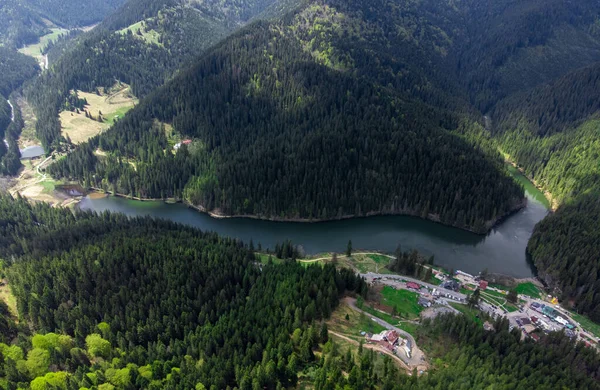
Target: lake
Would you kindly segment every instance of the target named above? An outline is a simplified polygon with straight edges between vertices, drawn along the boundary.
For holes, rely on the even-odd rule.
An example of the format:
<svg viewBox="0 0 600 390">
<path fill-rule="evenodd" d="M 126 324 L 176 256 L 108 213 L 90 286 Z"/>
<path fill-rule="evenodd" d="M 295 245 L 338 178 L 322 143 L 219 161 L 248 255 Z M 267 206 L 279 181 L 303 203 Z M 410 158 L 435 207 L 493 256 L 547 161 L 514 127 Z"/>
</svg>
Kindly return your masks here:
<svg viewBox="0 0 600 390">
<path fill-rule="evenodd" d="M 400 244 L 403 250 L 416 249 L 427 256 L 434 255 L 436 264 L 452 269 L 476 274 L 486 268 L 490 271 L 521 278 L 533 276 L 533 271 L 526 259 L 526 246 L 536 223 L 545 217 L 548 211 L 540 192 L 532 186 L 525 186 L 528 201 L 528 206 L 505 220 L 485 236 L 476 234 L 413 217 L 403 216 L 382 216 L 316 223 L 273 222 L 239 218 L 216 219 L 180 204 L 167 204 L 163 202 L 145 202 L 110 196 L 96 199 L 85 197 L 78 206 L 85 210 L 121 212 L 130 216 L 147 215 L 171 220 L 249 242 L 251 238 L 255 245 L 262 244 L 263 248 L 274 248 L 276 243 L 289 239 L 296 245 L 301 245 L 308 254 L 332 251 L 343 253 L 350 239 L 355 249 L 391 252 Z M 519 182 L 525 178 L 516 170 L 511 172 Z"/>
</svg>

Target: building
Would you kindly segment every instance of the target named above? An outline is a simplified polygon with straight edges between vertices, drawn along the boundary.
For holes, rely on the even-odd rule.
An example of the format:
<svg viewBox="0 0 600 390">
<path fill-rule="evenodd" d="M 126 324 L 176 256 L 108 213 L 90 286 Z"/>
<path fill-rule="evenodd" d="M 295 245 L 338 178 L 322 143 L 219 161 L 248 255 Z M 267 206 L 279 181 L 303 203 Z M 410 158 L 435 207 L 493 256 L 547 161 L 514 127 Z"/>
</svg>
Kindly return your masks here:
<svg viewBox="0 0 600 390">
<path fill-rule="evenodd" d="M 552 307 L 548 306 L 543 306 L 542 309 L 542 313 L 552 319 L 554 319 L 557 317 L 557 313 L 556 312 Z"/>
<path fill-rule="evenodd" d="M 530 324 L 523 326 L 523 330 L 528 334 L 529 334 L 533 333 L 536 329 L 536 327 Z"/>
<path fill-rule="evenodd" d="M 440 287 L 448 290 L 455 291 L 459 291 L 460 287 L 459 283 L 456 281 L 452 279 L 449 279 L 441 284 Z"/>
<path fill-rule="evenodd" d="M 185 140 L 174 145 L 174 149 L 176 150 L 180 149 L 182 145 L 188 145 L 192 143 L 192 140 L 188 140 L 190 139 L 186 140 Z"/>
<path fill-rule="evenodd" d="M 370 342 L 377 343 L 381 341 L 383 341 L 384 337 L 383 332 L 379 334 L 367 334 L 366 337 L 367 341 Z"/>
<path fill-rule="evenodd" d="M 483 325 L 484 330 L 489 331 L 493 331 L 494 329 L 494 327 L 490 322 L 486 321 Z"/>
<path fill-rule="evenodd" d="M 431 306 L 432 306 L 432 302 L 428 299 L 424 297 L 419 297 L 418 302 L 419 305 L 427 308 Z"/>
<path fill-rule="evenodd" d="M 410 340 L 408 339 L 407 339 L 405 344 L 404 347 L 406 354 L 408 358 L 411 358 L 412 345 Z"/>
<path fill-rule="evenodd" d="M 480 280 L 479 283 L 479 287 L 482 291 L 483 290 L 487 289 L 488 285 L 488 282 L 484 280 Z"/>
<path fill-rule="evenodd" d="M 414 282 L 407 282 L 406 285 L 407 288 L 417 290 L 417 292 L 420 288 L 420 285 Z"/>
<path fill-rule="evenodd" d="M 392 330 L 385 332 L 383 339 L 392 345 L 396 345 L 398 342 L 400 338 L 398 334 L 395 330 Z"/>
<path fill-rule="evenodd" d="M 555 321 L 564 326 L 566 326 L 568 323 L 568 321 L 563 318 L 559 316 L 556 316 L 555 319 Z"/>
<path fill-rule="evenodd" d="M 472 275 L 459 270 L 458 269 L 455 273 L 459 275 L 465 276 L 472 279 L 476 278 Z"/>
</svg>

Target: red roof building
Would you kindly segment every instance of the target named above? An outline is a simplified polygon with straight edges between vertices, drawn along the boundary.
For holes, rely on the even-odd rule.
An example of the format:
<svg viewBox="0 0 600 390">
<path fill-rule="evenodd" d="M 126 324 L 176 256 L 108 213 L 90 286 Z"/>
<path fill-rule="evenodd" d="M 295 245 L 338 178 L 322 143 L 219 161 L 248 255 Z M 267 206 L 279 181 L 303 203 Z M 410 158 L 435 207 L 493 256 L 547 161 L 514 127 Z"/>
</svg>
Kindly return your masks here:
<svg viewBox="0 0 600 390">
<path fill-rule="evenodd" d="M 188 145 L 192 143 L 192 140 L 185 140 L 181 142 L 183 143 L 181 144 Z"/>
<path fill-rule="evenodd" d="M 485 290 L 488 286 L 488 282 L 483 280 L 479 281 L 479 287 L 481 290 Z"/>
<path fill-rule="evenodd" d="M 392 345 L 393 345 L 398 341 L 399 337 L 398 333 L 394 330 L 390 330 L 392 331 L 388 331 L 385 335 L 385 339 Z"/>
<path fill-rule="evenodd" d="M 420 289 L 420 285 L 414 282 L 407 282 L 406 285 L 407 288 L 418 290 Z"/>
</svg>

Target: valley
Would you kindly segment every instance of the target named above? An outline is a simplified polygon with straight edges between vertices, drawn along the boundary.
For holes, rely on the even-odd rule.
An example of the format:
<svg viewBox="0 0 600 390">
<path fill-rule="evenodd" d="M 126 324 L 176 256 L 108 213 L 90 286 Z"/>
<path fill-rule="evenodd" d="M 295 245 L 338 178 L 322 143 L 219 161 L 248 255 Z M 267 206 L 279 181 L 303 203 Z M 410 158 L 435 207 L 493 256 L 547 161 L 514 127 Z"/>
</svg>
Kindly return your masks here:
<svg viewBox="0 0 600 390">
<path fill-rule="evenodd" d="M 600 8 L 595 0 L 213 0 L 0 0 L 0 152 L 0 390 L 277 390 L 600 389 Z"/>
<path fill-rule="evenodd" d="M 357 249 L 393 252 L 399 244 L 406 248 L 416 249 L 423 253 L 435 256 L 437 263 L 449 269 L 458 269 L 475 274 L 486 268 L 491 271 L 516 277 L 532 277 L 532 267 L 526 260 L 525 249 L 534 227 L 548 212 L 545 206 L 537 200 L 542 194 L 531 185 L 527 192 L 528 204 L 524 209 L 505 219 L 487 235 L 479 235 L 408 216 L 388 216 L 359 218 L 340 221 L 309 223 L 275 222 L 244 218 L 213 218 L 181 204 L 168 204 L 161 201 L 141 201 L 112 196 L 86 197 L 77 205 L 80 209 L 100 212 L 107 211 L 120 212 L 130 216 L 150 216 L 168 219 L 248 242 L 260 243 L 266 248 L 288 239 L 305 250 L 307 254 L 313 254 L 339 250 L 351 239 Z M 516 177 L 522 178 L 521 174 L 515 173 Z"/>
</svg>

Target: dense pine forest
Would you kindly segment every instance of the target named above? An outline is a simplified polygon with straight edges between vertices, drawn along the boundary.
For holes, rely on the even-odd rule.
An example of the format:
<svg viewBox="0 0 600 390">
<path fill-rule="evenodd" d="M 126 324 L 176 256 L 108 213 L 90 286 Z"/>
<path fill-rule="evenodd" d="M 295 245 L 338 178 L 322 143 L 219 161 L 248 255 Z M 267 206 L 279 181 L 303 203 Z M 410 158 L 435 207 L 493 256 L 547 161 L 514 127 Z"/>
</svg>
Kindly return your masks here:
<svg viewBox="0 0 600 390">
<path fill-rule="evenodd" d="M 36 75 L 39 69 L 36 61 L 32 58 L 4 47 L 0 46 L 0 95 L 7 99 L 11 92 L 18 88 L 27 80 Z"/>
<path fill-rule="evenodd" d="M 408 213 L 483 232 L 491 221 L 515 206 L 516 193 L 498 172 L 502 169 L 494 149 L 500 146 L 532 179 L 551 193 L 555 205 L 583 202 L 578 198 L 599 186 L 597 63 L 600 59 L 600 30 L 595 2 L 527 1 L 463 2 L 458 6 L 446 2 L 394 3 L 382 0 L 375 2 L 315 1 L 277 23 L 251 27 L 213 50 L 193 68 L 151 96 L 130 118 L 51 169 L 56 176 L 78 179 L 88 185 L 138 197 L 181 198 L 204 209 L 225 214 L 255 214 L 266 218 L 319 219 L 378 213 Z M 549 240 L 543 250 L 536 249 L 540 240 L 531 241 L 530 252 L 542 275 L 549 275 L 549 263 L 564 265 L 551 271 L 562 278 L 545 278 L 549 285 L 584 312 L 592 313 L 600 302 L 591 296 L 579 304 L 600 277 L 592 271 L 585 280 L 576 275 L 598 268 L 595 241 L 589 240 L 582 253 L 573 241 Z M 192 137 L 195 143 L 174 155 L 167 153 L 175 142 L 166 135 L 167 124 L 172 125 L 181 137 Z M 550 237 L 565 235 L 559 220 L 580 208 L 558 212 Z M 587 216 L 568 218 L 572 231 L 586 232 Z M 563 253 L 579 253 L 578 267 L 568 267 L 569 261 L 553 261 Z M 106 159 L 95 156 L 96 148 L 110 152 Z M 490 121 L 480 120 L 477 111 L 487 114 Z M 596 221 L 600 210 L 589 207 Z M 486 123 L 488 135 L 477 122 Z M 479 152 L 466 152 L 475 144 Z"/>
<path fill-rule="evenodd" d="M 539 271 L 542 279 L 547 281 L 553 287 L 560 287 L 561 297 L 566 303 L 574 299 L 578 311 L 586 313 L 596 322 L 600 322 L 600 298 L 597 293 L 600 283 L 600 265 L 598 261 L 600 234 L 599 224 L 600 218 L 600 193 L 596 190 L 560 207 L 557 212 L 541 222 L 537 227 L 529 243 L 528 248 Z"/>
<path fill-rule="evenodd" d="M 527 249 L 541 277 L 568 305 L 600 322 L 600 236 L 600 133 L 598 83 L 600 52 L 600 12 L 595 1 L 527 0 L 400 1 L 396 0 L 207 0 L 112 0 L 106 1 L 0 0 L 0 94 L 7 98 L 25 82 L 25 94 L 37 114 L 36 135 L 47 150 L 66 150 L 57 113 L 72 105 L 70 90 L 93 92 L 113 86 L 116 81 L 127 83 L 142 102 L 110 129 L 49 166 L 50 175 L 130 196 L 181 200 L 217 214 L 311 221 L 377 214 L 410 214 L 485 234 L 500 217 L 523 206 L 523 191 L 509 177 L 498 149 L 508 154 L 530 178 L 550 192 L 559 209 L 537 226 Z M 314 389 L 600 388 L 600 359 L 596 351 L 553 332 L 536 343 L 510 331 L 506 320 L 491 320 L 494 330 L 486 332 L 472 317 L 447 315 L 423 322 L 414 333 L 432 365 L 424 375 L 408 375 L 389 359 L 361 347 L 343 351 L 324 324 L 344 295 L 367 296 L 367 284 L 353 272 L 330 265 L 302 267 L 293 260 L 300 255 L 290 241 L 274 248 L 279 261 L 259 262 L 252 245 L 166 221 L 66 210 L 0 194 L 0 273 L 3 288 L 13 293 L 16 301 L 0 302 L 0 387 L 8 389 L 277 389 L 303 386 L 308 377 Z M 25 122 L 17 105 L 11 122 L 9 105 L 2 98 L 0 108 L 0 150 L 0 175 L 18 176 L 21 165 L 17 140 Z M 36 41 L 52 27 L 80 27 L 103 21 L 91 32 L 73 31 L 44 47 L 52 67 L 39 76 L 36 61 L 14 50 Z M 429 279 L 425 258 L 399 250 L 391 270 Z"/>
<path fill-rule="evenodd" d="M 27 90 L 27 96 L 36 109 L 39 118 L 37 135 L 47 150 L 57 148 L 61 140 L 60 125 L 53 119 L 64 106 L 64 101 L 71 89 L 95 91 L 99 88 L 111 88 L 117 80 L 129 84 L 136 96 L 143 97 L 173 77 L 178 70 L 190 64 L 194 58 L 273 4 L 275 0 L 211 1 L 154 0 L 150 1 L 130 1 L 90 32 L 82 35 L 61 50 L 61 54 L 50 71 L 41 76 Z"/>
<path fill-rule="evenodd" d="M 445 89 L 460 88 L 436 68 L 419 66 L 419 62 L 443 62 L 410 40 L 389 48 L 393 24 L 401 15 L 385 12 L 393 6 L 383 1 L 377 13 L 368 13 L 363 1 L 309 6 L 278 23 L 253 25 L 220 44 L 189 70 L 149 97 L 145 104 L 109 132 L 51 168 L 54 175 L 82 179 L 86 184 L 140 197 L 179 197 L 208 210 L 229 214 L 254 214 L 269 218 L 325 219 L 377 213 L 410 213 L 481 232 L 487 231 L 495 221 L 521 204 L 522 192 L 507 176 L 498 157 L 492 158 L 488 144 L 482 141 L 474 153 L 468 129 L 475 128 L 467 100 L 451 99 Z M 195 145 L 174 155 L 161 123 L 152 122 L 152 118 L 171 124 L 181 136 L 195 138 Z M 363 29 L 364 44 L 348 45 L 349 39 Z M 98 147 L 111 156 L 100 160 L 92 153 Z M 410 61 L 402 59 L 408 49 L 413 55 Z M 135 161 L 135 170 L 127 161 Z"/>
<path fill-rule="evenodd" d="M 0 18 L 0 43 L 10 48 L 17 49 L 25 45 L 38 42 L 40 36 L 49 32 L 49 26 L 54 25 L 64 27 L 84 27 L 99 22 L 125 1 L 122 0 L 1 0 L 0 5 L 0 14 L 4 17 Z"/>
<path fill-rule="evenodd" d="M 0 304 L 0 351 L 1 385 L 6 388 L 58 389 L 224 389 L 287 388 L 296 386 L 299 372 L 312 373 L 315 389 L 331 389 L 342 383 L 350 389 L 434 388 L 444 383 L 446 388 L 483 387 L 494 384 L 512 387 L 519 383 L 547 390 L 561 384 L 573 388 L 598 388 L 599 357 L 593 349 L 575 345 L 562 334 L 552 334 L 538 342 L 521 341 L 518 332 L 508 332 L 508 323 L 501 320 L 494 324 L 496 331 L 488 332 L 468 317 L 445 316 L 424 324 L 418 331 L 419 342 L 429 347 L 437 363 L 425 376 L 407 376 L 385 357 L 383 367 L 374 363 L 381 357 L 361 348 L 341 354 L 336 343 L 331 340 L 323 321 L 333 312 L 342 294 L 367 294 L 365 282 L 346 269 L 336 270 L 333 265 L 303 267 L 291 260 L 276 264 L 260 264 L 251 249 L 240 242 L 169 222 L 107 213 L 99 215 L 53 208 L 45 204 L 30 204 L 25 199 L 0 196 L 0 256 L 4 259 L 1 269 L 16 297 L 19 322 L 5 303 Z"/>
<path fill-rule="evenodd" d="M 195 388 L 258 387 L 294 386 L 297 368 L 314 360 L 311 349 L 319 343 L 317 320 L 329 316 L 344 291 L 367 292 L 364 282 L 349 271 L 336 271 L 333 266 L 304 268 L 294 263 L 258 266 L 253 254 L 242 243 L 168 222 L 145 219 L 128 219 L 121 215 L 71 214 L 70 210 L 54 209 L 44 204 L 32 205 L 23 200 L 2 196 L 0 200 L 0 252 L 6 263 L 8 280 L 17 298 L 17 307 L 23 326 L 46 336 L 33 336 L 30 345 L 26 336 L 19 345 L 9 346 L 0 344 L 6 381 L 12 385 L 54 381 L 60 378 L 71 388 L 98 386 L 106 382 L 122 388 Z M 297 342 L 289 336 L 296 330 L 302 337 Z"/>
<path fill-rule="evenodd" d="M 600 242 L 597 235 L 600 218 L 600 205 L 597 200 L 600 189 L 600 123 L 597 118 L 600 107 L 600 96 L 597 88 L 600 69 L 598 63 L 567 74 L 554 81 L 502 100 L 491 113 L 495 135 L 501 148 L 516 161 L 526 174 L 550 193 L 555 204 L 560 206 L 555 214 L 538 224 L 527 248 L 542 279 L 569 305 L 574 305 L 577 311 L 589 314 L 595 321 L 600 321 L 600 296 L 595 294 L 600 278 L 599 267 Z"/>
</svg>

